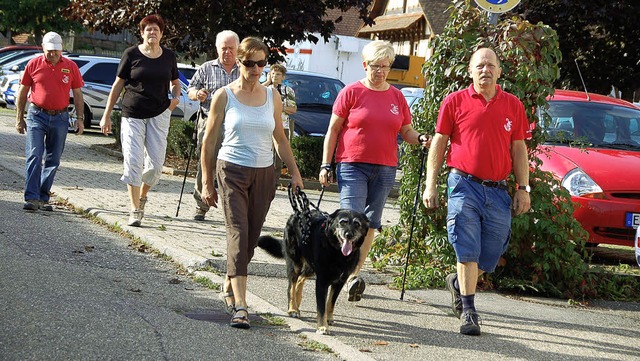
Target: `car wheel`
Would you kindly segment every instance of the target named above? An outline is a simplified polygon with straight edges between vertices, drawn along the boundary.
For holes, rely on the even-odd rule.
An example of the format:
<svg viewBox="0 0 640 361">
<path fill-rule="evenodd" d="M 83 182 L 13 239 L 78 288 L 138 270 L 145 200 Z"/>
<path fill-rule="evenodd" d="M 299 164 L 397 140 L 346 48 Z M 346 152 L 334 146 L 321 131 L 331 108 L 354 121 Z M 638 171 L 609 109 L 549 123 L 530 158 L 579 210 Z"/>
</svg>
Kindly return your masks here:
<svg viewBox="0 0 640 361">
<path fill-rule="evenodd" d="M 83 118 L 84 124 L 84 128 L 88 130 L 91 126 L 92 118 L 91 113 L 87 104 L 85 102 L 83 111 L 84 113 Z M 70 99 L 70 103 L 68 107 L 68 109 L 70 120 L 70 124 L 72 124 L 76 121 L 77 117 L 75 106 L 74 102 L 73 104 L 73 99 Z"/>
</svg>

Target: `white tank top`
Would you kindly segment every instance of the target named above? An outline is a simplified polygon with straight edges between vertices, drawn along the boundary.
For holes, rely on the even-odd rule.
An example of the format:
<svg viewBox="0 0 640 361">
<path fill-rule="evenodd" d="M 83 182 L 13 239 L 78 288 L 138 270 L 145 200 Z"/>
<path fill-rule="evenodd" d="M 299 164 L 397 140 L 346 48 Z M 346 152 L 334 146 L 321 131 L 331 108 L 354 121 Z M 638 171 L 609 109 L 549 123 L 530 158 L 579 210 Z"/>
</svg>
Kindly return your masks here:
<svg viewBox="0 0 640 361">
<path fill-rule="evenodd" d="M 254 168 L 265 168 L 273 165 L 272 138 L 275 125 L 272 89 L 266 88 L 267 95 L 265 104 L 255 107 L 240 103 L 233 93 L 228 87 L 224 87 L 227 95 L 227 103 L 225 109 L 224 130 L 224 138 L 217 158 L 239 165 Z"/>
</svg>

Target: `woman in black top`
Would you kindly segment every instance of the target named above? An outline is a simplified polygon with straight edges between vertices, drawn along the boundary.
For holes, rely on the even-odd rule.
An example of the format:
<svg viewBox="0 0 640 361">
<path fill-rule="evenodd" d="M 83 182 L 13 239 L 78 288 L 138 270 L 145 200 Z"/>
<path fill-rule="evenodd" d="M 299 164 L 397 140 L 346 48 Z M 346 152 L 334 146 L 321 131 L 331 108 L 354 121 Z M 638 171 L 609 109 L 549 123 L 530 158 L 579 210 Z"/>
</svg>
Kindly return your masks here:
<svg viewBox="0 0 640 361">
<path fill-rule="evenodd" d="M 126 49 L 121 59 L 116 78 L 108 98 L 106 108 L 100 123 L 102 131 L 105 135 L 111 133 L 111 112 L 119 96 L 124 88 L 121 105 L 122 109 L 122 117 L 120 134 L 124 161 L 124 171 L 121 180 L 127 184 L 131 208 L 128 226 L 140 226 L 149 189 L 158 183 L 165 157 L 171 112 L 178 105 L 181 92 L 175 53 L 159 44 L 164 32 L 164 23 L 160 15 L 149 15 L 142 20 L 139 25 L 143 43 Z"/>
</svg>

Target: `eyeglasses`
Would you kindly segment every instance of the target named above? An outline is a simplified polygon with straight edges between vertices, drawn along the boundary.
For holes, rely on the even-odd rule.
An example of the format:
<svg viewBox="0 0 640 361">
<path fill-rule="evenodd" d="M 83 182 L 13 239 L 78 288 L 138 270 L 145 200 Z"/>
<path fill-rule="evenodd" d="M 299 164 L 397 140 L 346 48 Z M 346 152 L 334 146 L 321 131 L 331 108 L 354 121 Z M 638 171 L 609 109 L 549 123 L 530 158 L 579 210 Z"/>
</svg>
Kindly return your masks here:
<svg viewBox="0 0 640 361">
<path fill-rule="evenodd" d="M 392 66 L 386 65 L 385 66 L 379 65 L 374 65 L 368 64 L 369 68 L 374 72 L 381 71 L 385 72 L 390 71 L 391 67 Z"/>
<path fill-rule="evenodd" d="M 252 68 L 256 65 L 259 67 L 265 67 L 268 61 L 264 60 L 255 61 L 251 60 L 242 60 L 241 62 L 244 66 L 248 68 Z"/>
</svg>

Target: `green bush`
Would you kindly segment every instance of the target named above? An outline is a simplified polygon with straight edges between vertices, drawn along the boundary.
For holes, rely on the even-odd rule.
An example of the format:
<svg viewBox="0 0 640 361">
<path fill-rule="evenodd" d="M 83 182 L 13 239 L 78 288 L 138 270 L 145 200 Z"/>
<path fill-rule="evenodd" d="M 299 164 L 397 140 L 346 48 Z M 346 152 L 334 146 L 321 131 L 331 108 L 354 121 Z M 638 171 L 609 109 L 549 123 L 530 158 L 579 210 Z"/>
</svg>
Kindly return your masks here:
<svg viewBox="0 0 640 361">
<path fill-rule="evenodd" d="M 189 157 L 190 146 L 195 146 L 195 141 L 193 138 L 195 124 L 192 122 L 173 118 L 171 122 L 167 139 L 167 154 L 177 156 L 185 159 Z"/>
<path fill-rule="evenodd" d="M 323 146 L 324 138 L 322 137 L 298 136 L 300 137 L 293 137 L 291 141 L 291 146 L 293 153 L 295 159 L 302 177 L 305 178 L 311 178 L 316 179 L 318 176 L 322 159 Z"/>
<path fill-rule="evenodd" d="M 113 111 L 111 115 L 112 127 L 112 133 L 115 139 L 115 143 L 120 149 L 121 145 L 120 131 L 121 117 L 121 112 L 117 111 Z"/>
<path fill-rule="evenodd" d="M 583 260 L 588 256 L 583 252 L 587 234 L 573 216 L 574 205 L 569 194 L 549 172 L 540 171 L 539 165 L 546 156 L 537 145 L 544 142 L 544 135 L 537 126 L 528 145 L 532 169 L 530 173 L 531 195 L 531 211 L 513 218 L 511 240 L 500 266 L 493 274 L 483 276 L 484 287 L 571 299 L 604 298 L 618 300 L 639 300 L 638 280 L 631 276 L 624 276 L 593 267 Z M 425 62 L 424 71 L 429 82 L 421 102 L 422 108 L 414 117 L 414 127 L 433 133 L 440 105 L 445 96 L 453 91 L 467 88 L 471 82 L 467 68 L 472 51 L 481 46 L 489 46 L 495 49 L 502 62 L 503 71 L 500 81 L 502 88 L 518 97 L 524 104 L 530 122 L 549 122 L 549 116 L 538 119 L 535 108 L 548 109 L 547 96 L 554 93 L 553 81 L 558 77 L 558 64 L 561 58 L 557 33 L 543 23 L 531 24 L 517 17 L 503 20 L 496 25 L 489 25 L 485 14 L 466 1 L 455 0 L 451 17 L 442 35 L 435 39 L 433 55 Z M 375 266 L 381 268 L 390 267 L 399 271 L 393 281 L 399 286 L 402 280 L 402 270 L 406 257 L 413 216 L 415 222 L 407 275 L 407 287 L 443 287 L 445 275 L 456 270 L 456 256 L 447 240 L 446 167 L 441 170 L 438 185 L 441 208 L 427 213 L 422 205 L 414 212 L 415 189 L 424 190 L 424 177 L 419 185 L 421 154 L 419 148 L 409 147 L 401 160 L 403 175 L 398 200 L 401 213 L 400 224 L 385 229 L 374 241 L 371 255 Z M 514 189 L 515 181 L 512 176 L 509 180 L 510 189 Z"/>
</svg>

